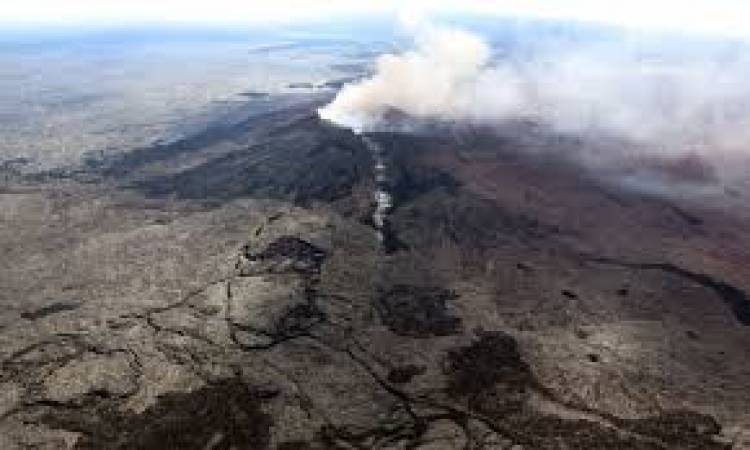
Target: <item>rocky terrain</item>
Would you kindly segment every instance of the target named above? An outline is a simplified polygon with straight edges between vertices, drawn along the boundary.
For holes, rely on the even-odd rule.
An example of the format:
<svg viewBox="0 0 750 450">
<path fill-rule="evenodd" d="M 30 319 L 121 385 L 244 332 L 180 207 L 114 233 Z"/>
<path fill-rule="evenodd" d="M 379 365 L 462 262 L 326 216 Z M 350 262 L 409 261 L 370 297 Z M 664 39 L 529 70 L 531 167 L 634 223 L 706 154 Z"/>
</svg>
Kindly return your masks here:
<svg viewBox="0 0 750 450">
<path fill-rule="evenodd" d="M 390 246 L 379 243 L 372 223 L 374 180 L 373 157 L 361 137 L 320 121 L 314 113 L 320 97 L 208 130 L 185 139 L 86 163 L 77 168 L 26 175 L 4 166 L 0 196 L 0 300 L 0 448 L 7 449 L 639 449 L 750 449 L 750 221 L 740 206 L 750 192 L 731 192 L 698 201 L 645 195 L 602 181 L 568 159 L 550 156 L 541 150 L 583 144 L 539 130 L 521 128 L 496 134 L 470 130 L 414 134 L 372 133 L 367 137 L 382 146 L 388 159 L 389 185 L 395 204 L 389 219 Z"/>
</svg>

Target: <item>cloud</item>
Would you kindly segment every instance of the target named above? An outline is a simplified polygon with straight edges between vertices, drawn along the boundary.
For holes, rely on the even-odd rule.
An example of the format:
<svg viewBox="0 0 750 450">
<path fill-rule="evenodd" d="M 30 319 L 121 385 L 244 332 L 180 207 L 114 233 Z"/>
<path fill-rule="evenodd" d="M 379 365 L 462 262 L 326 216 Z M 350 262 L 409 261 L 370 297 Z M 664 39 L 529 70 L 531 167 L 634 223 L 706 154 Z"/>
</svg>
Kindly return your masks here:
<svg viewBox="0 0 750 450">
<path fill-rule="evenodd" d="M 329 0 L 276 0 L 272 2 L 257 0 L 64 0 L 26 0 L 22 1 L 5 1 L 0 4 L 0 23 L 54 23 L 87 22 L 144 22 L 233 23 L 264 24 L 296 22 L 357 15 L 368 17 L 378 14 L 393 15 L 406 8 L 420 11 L 425 14 L 466 14 L 470 15 L 515 17 L 599 23 L 640 29 L 663 30 L 725 36 L 750 37 L 750 5 L 744 0 L 695 0 L 687 4 L 681 0 L 633 0 L 615 3 L 598 0 Z"/>
<path fill-rule="evenodd" d="M 379 57 L 376 63 L 376 75 L 358 83 L 346 85 L 331 104 L 320 110 L 321 118 L 358 130 L 377 125 L 388 111 L 395 109 L 417 118 L 436 118 L 441 117 L 460 118 L 471 111 L 472 92 L 482 83 L 482 78 L 491 53 L 490 49 L 478 36 L 456 29 L 435 27 L 428 25 L 417 25 L 415 32 L 415 49 L 398 55 L 388 54 Z"/>
<path fill-rule="evenodd" d="M 705 180 L 710 170 L 694 171 L 696 159 L 707 158 L 714 163 L 726 156 L 750 156 L 750 83 L 744 74 L 750 73 L 750 60 L 740 50 L 728 56 L 699 58 L 688 48 L 680 48 L 669 55 L 644 52 L 644 48 L 625 41 L 598 43 L 579 43 L 551 52 L 529 55 L 511 55 L 492 62 L 490 46 L 478 36 L 458 29 L 427 24 L 412 25 L 414 48 L 399 54 L 384 54 L 377 59 L 374 74 L 369 78 L 343 87 L 334 100 L 318 112 L 322 118 L 359 131 L 376 130 L 387 124 L 395 112 L 420 120 L 496 125 L 515 120 L 527 120 L 542 124 L 558 132 L 584 137 L 591 143 L 604 138 L 623 145 L 593 148 L 588 162 L 622 165 L 622 158 L 652 160 L 655 166 L 664 166 L 673 159 L 679 167 L 691 168 L 691 174 L 701 172 L 699 179 Z"/>
</svg>

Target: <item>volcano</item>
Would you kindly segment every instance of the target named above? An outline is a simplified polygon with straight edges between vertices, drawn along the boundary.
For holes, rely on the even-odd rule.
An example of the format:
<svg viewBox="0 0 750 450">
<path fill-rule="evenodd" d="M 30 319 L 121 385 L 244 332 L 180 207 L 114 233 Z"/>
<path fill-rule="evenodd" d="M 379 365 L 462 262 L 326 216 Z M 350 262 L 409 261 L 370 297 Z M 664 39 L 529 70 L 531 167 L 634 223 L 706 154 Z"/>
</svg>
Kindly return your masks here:
<svg viewBox="0 0 750 450">
<path fill-rule="evenodd" d="M 524 122 L 493 129 L 433 125 L 356 134 L 319 119 L 315 111 L 330 98 L 323 96 L 207 129 L 178 140 L 31 176 L 8 172 L 0 199 L 7 225 L 0 234 L 3 257 L 2 368 L 2 448 L 48 442 L 55 448 L 102 449 L 329 449 L 334 448 L 501 449 L 731 449 L 750 431 L 750 219 L 734 206 L 750 192 L 722 193 L 700 202 L 630 190 L 601 178 L 561 150 L 582 147 L 581 139 Z M 382 188 L 392 197 L 384 244 L 378 240 L 373 193 Z M 365 138 L 381 147 L 387 178 L 378 179 L 377 161 Z M 696 161 L 686 161 L 683 168 L 702 182 L 710 181 Z"/>
</svg>

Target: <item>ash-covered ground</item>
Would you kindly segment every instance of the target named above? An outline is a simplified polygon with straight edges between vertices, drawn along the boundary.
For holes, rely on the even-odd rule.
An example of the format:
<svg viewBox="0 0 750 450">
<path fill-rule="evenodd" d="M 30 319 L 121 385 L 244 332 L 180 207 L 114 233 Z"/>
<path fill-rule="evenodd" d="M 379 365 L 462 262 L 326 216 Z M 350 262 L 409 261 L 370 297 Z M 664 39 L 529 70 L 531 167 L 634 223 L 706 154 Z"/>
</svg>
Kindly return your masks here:
<svg viewBox="0 0 750 450">
<path fill-rule="evenodd" d="M 0 196 L 0 302 L 0 448 L 143 449 L 692 449 L 750 449 L 750 218 L 739 206 L 746 203 L 750 190 L 696 177 L 691 164 L 647 164 L 648 169 L 710 188 L 665 194 L 635 190 L 579 162 L 575 151 L 620 143 L 586 140 L 530 123 L 511 123 L 497 128 L 432 125 L 410 131 L 365 133 L 383 152 L 376 157 L 361 135 L 320 120 L 316 110 L 331 100 L 334 90 L 304 88 L 248 98 L 233 107 L 230 121 L 223 116 L 174 138 L 40 170 L 23 170 L 13 163 L 3 166 Z M 382 242 L 372 219 L 377 189 L 387 189 L 393 199 Z M 386 166 L 387 178 L 377 179 L 377 162 Z"/>
</svg>

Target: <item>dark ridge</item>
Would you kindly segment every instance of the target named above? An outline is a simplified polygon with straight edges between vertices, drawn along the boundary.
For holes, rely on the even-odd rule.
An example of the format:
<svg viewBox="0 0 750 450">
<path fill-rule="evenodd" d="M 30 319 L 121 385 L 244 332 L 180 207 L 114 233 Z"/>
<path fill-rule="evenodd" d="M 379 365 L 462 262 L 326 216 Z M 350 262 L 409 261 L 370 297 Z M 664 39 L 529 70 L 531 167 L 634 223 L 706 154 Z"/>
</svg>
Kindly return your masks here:
<svg viewBox="0 0 750 450">
<path fill-rule="evenodd" d="M 391 221 L 395 229 L 404 240 L 414 247 L 429 247 L 443 244 L 448 241 L 466 249 L 483 250 L 506 244 L 510 241 L 524 240 L 529 242 L 560 232 L 556 228 L 544 224 L 533 218 L 501 208 L 489 200 L 482 199 L 470 194 L 459 191 L 456 195 L 443 195 L 437 192 L 425 195 L 419 202 L 403 206 L 391 216 Z M 420 230 L 417 235 L 413 230 Z"/>
<path fill-rule="evenodd" d="M 390 163 L 389 182 L 388 190 L 393 197 L 395 210 L 401 205 L 408 204 L 424 194 L 440 189 L 450 194 L 455 194 L 462 184 L 447 172 L 419 164 L 416 160 L 420 154 L 430 151 L 431 146 L 440 139 L 399 133 L 382 133 L 370 133 L 383 147 L 389 158 Z"/>
<path fill-rule="evenodd" d="M 84 168 L 106 177 L 122 177 L 147 165 L 173 159 L 187 153 L 196 152 L 210 145 L 239 136 L 245 131 L 245 123 L 235 125 L 221 124 L 214 125 L 202 131 L 176 141 L 165 143 L 156 143 L 152 145 L 136 149 L 125 154 L 102 159 L 96 158 L 90 158 L 84 161 Z"/>
<path fill-rule="evenodd" d="M 449 315 L 447 309 L 447 302 L 459 298 L 454 292 L 438 287 L 426 287 L 406 285 L 396 285 L 380 295 L 375 302 L 375 308 L 384 324 L 393 332 L 398 335 L 420 338 L 451 335 L 459 332 L 461 328 L 460 318 Z"/>
<path fill-rule="evenodd" d="M 659 270 L 685 278 L 693 282 L 703 286 L 715 292 L 722 301 L 729 306 L 737 321 L 744 326 L 750 326 L 750 299 L 745 292 L 725 282 L 706 274 L 692 272 L 670 263 L 634 263 L 624 262 L 607 258 L 586 258 L 593 262 L 631 268 L 647 270 Z"/>
<path fill-rule="evenodd" d="M 137 415 L 126 413 L 114 407 L 99 406 L 93 410 L 86 408 L 70 408 L 64 411 L 52 411 L 44 418 L 44 422 L 52 426 L 80 432 L 81 436 L 74 448 L 81 450 L 161 450 L 182 449 L 186 450 L 221 449 L 269 449 L 272 423 L 272 417 L 262 411 L 262 404 L 275 396 L 276 392 L 262 391 L 235 380 L 227 380 L 187 393 L 169 393 L 159 397 L 156 404 Z"/>
<path fill-rule="evenodd" d="M 414 134 L 392 133 L 371 133 L 371 137 L 381 144 L 391 161 L 390 191 L 394 200 L 394 208 L 389 218 L 394 232 L 411 247 L 442 245 L 446 239 L 462 247 L 473 249 L 485 249 L 506 243 L 510 240 L 532 239 L 559 232 L 556 227 L 548 226 L 531 217 L 498 207 L 494 202 L 479 197 L 462 189 L 462 183 L 448 172 L 425 165 L 421 161 L 423 156 L 428 158 L 437 146 L 446 146 L 477 153 L 483 151 L 474 149 L 475 141 L 485 142 L 487 148 L 492 147 L 493 151 L 505 154 L 510 151 L 502 148 L 506 144 L 504 138 L 490 132 L 462 133 L 455 134 L 449 125 L 432 129 L 430 134 L 420 130 Z M 423 231 L 417 236 L 410 236 L 413 229 Z M 465 138 L 469 144 L 461 142 Z"/>
<path fill-rule="evenodd" d="M 166 143 L 159 143 L 134 150 L 128 153 L 105 158 L 92 160 L 88 169 L 106 177 L 121 178 L 130 175 L 135 171 L 155 163 L 173 160 L 184 155 L 199 154 L 208 147 L 221 142 L 246 142 L 246 137 L 252 132 L 260 130 L 262 134 L 292 120 L 301 114 L 313 110 L 320 104 L 319 100 L 310 102 L 302 105 L 284 106 L 272 108 L 264 105 L 260 113 L 251 99 L 232 117 L 222 117 L 216 120 L 211 124 L 181 139 Z"/>
<path fill-rule="evenodd" d="M 243 197 L 275 198 L 291 201 L 299 205 L 306 205 L 315 200 L 329 202 L 348 197 L 354 186 L 369 175 L 371 157 L 361 141 L 350 131 L 334 127 L 322 121 L 312 112 L 285 125 L 276 125 L 262 143 L 248 147 L 242 147 L 178 173 L 135 181 L 130 185 L 150 196 L 161 197 L 172 195 L 182 198 L 200 199 L 211 198 L 224 200 Z"/>
<path fill-rule="evenodd" d="M 33 311 L 26 311 L 21 313 L 20 315 L 23 319 L 32 320 L 37 320 L 45 317 L 51 315 L 63 312 L 76 310 L 80 307 L 80 303 L 73 303 L 57 302 Z"/>
<path fill-rule="evenodd" d="M 392 194 L 394 198 L 394 208 L 398 208 L 400 204 L 405 204 L 413 201 L 418 197 L 429 192 L 440 189 L 449 194 L 455 194 L 460 186 L 460 183 L 448 173 L 437 170 L 424 167 L 410 166 L 406 164 L 395 163 L 392 187 Z"/>
</svg>

